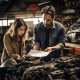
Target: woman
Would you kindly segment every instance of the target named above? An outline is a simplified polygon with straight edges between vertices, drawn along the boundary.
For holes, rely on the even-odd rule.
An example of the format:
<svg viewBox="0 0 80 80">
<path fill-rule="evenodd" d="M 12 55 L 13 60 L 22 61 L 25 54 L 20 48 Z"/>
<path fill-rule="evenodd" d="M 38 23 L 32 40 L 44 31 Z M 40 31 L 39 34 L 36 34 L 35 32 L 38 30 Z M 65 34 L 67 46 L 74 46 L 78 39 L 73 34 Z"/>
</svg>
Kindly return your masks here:
<svg viewBox="0 0 80 80">
<path fill-rule="evenodd" d="M 1 64 L 4 62 L 5 64 L 4 60 L 5 62 L 6 60 L 6 64 L 12 61 L 13 63 L 16 59 L 17 62 L 24 62 L 25 60 L 26 59 L 22 59 L 20 60 L 16 58 L 26 55 L 24 54 L 26 54 L 25 47 L 25 40 L 28 27 L 25 21 L 21 19 L 16 19 L 7 32 L 4 36 L 4 47 L 1 59 Z"/>
</svg>

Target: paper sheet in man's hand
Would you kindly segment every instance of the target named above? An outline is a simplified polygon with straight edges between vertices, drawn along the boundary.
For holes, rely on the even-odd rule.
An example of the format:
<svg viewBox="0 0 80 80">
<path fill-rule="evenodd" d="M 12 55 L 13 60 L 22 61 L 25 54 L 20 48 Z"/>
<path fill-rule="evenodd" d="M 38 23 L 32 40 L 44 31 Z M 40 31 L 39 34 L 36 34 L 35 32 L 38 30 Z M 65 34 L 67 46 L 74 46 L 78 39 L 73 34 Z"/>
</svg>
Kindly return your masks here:
<svg viewBox="0 0 80 80">
<path fill-rule="evenodd" d="M 37 50 L 33 50 L 31 49 L 29 53 L 26 55 L 25 56 L 25 57 L 29 56 L 27 57 L 42 57 L 46 56 L 51 52 L 46 52 Z"/>
<path fill-rule="evenodd" d="M 29 53 L 24 56 L 16 58 L 19 59 L 21 59 L 27 57 L 42 57 L 47 56 L 50 52 L 51 51 L 47 52 L 37 50 L 33 50 L 31 49 Z"/>
<path fill-rule="evenodd" d="M 22 57 L 18 57 L 17 59 L 21 59 L 27 57 L 42 57 L 46 56 L 51 52 L 46 52 L 37 50 L 33 50 L 31 49 L 29 53 Z"/>
</svg>

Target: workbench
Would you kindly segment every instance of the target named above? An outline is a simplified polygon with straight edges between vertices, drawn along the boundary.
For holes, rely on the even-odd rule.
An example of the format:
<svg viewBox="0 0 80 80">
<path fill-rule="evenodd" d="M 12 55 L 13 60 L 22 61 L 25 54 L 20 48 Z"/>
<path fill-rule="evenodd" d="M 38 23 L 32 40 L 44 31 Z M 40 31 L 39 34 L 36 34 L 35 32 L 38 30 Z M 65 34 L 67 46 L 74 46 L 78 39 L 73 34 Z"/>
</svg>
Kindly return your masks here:
<svg viewBox="0 0 80 80">
<path fill-rule="evenodd" d="M 74 54 L 72 55 L 76 54 L 80 54 L 80 44 L 69 43 L 65 43 L 65 46 L 62 51 L 62 56 L 68 56 L 70 54 Z"/>
</svg>

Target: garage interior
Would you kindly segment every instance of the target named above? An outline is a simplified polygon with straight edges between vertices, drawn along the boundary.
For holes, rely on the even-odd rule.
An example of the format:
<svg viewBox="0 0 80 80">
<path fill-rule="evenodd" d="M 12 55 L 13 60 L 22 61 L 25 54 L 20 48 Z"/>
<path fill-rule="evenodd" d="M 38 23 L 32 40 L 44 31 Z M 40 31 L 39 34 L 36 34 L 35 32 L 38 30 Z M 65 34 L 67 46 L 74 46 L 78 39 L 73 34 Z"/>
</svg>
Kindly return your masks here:
<svg viewBox="0 0 80 80">
<path fill-rule="evenodd" d="M 18 18 L 23 18 L 21 19 L 25 20 L 28 25 L 28 33 L 27 38 L 25 42 L 27 44 L 29 44 L 30 45 L 25 47 L 29 48 L 28 53 L 33 47 L 33 29 L 35 25 L 42 21 L 43 21 L 41 12 L 39 11 L 45 6 L 50 5 L 54 6 L 56 11 L 55 16 L 55 21 L 57 21 L 63 24 L 65 29 L 65 37 L 66 39 L 65 46 L 62 51 L 62 57 L 58 59 L 51 59 L 53 60 L 47 63 L 43 62 L 42 61 L 41 63 L 39 58 L 32 57 L 28 59 L 30 60 L 26 62 L 21 64 L 16 65 L 16 69 L 18 68 L 19 72 L 20 71 L 18 76 L 17 73 L 15 73 L 15 71 L 17 72 L 13 66 L 7 70 L 5 67 L 5 69 L 3 68 L 0 69 L 0 80 L 80 80 L 80 54 L 80 31 L 80 0 L 0 0 L 0 59 L 2 54 L 4 45 L 3 42 L 3 38 L 6 32 L 10 27 L 14 20 Z M 75 39 L 74 35 L 73 37 L 73 33 L 75 33 L 75 31 L 73 32 L 71 32 L 72 37 L 71 37 L 72 39 L 69 38 L 68 33 L 69 31 L 70 33 L 70 28 L 74 25 L 76 25 L 76 28 L 78 25 L 79 29 L 77 39 Z M 1 73 L 4 74 L 5 77 L 3 79 L 3 75 L 1 75 Z M 64 77 L 64 73 L 65 71 L 65 75 L 68 75 Z M 67 65 L 65 68 L 65 64 L 67 63 Z M 58 67 L 53 67 L 53 65 L 56 66 Z M 9 74 L 13 74 L 13 76 L 11 75 Z M 78 21 L 78 22 L 75 21 L 79 20 Z M 58 68 L 58 69 L 55 68 L 59 67 Z M 12 67 L 13 69 L 13 70 L 11 69 Z M 38 75 L 36 75 L 37 72 Z M 41 76 L 39 76 L 40 73 Z M 53 72 L 50 71 L 52 70 Z M 44 71 L 43 69 L 44 67 Z M 17 76 L 15 76 L 16 74 Z M 30 69 L 31 68 L 33 69 Z M 42 74 L 44 75 L 41 75 Z M 13 78 L 14 77 L 16 78 Z M 22 77 L 24 78 L 21 78 Z"/>
</svg>

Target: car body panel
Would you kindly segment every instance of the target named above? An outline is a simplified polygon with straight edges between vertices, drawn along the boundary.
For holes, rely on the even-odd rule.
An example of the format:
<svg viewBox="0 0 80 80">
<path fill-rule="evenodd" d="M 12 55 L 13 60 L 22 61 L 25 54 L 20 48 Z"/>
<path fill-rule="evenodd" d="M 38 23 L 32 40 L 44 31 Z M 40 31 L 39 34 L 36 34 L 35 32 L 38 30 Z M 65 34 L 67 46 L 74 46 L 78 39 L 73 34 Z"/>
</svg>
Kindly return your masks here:
<svg viewBox="0 0 80 80">
<path fill-rule="evenodd" d="M 67 40 L 68 42 L 72 42 L 77 43 L 75 42 L 80 42 L 80 17 L 79 20 L 78 20 L 70 27 L 68 32 L 67 33 Z"/>
</svg>

